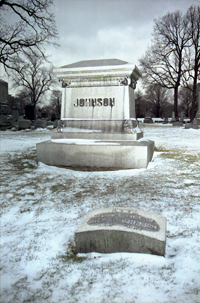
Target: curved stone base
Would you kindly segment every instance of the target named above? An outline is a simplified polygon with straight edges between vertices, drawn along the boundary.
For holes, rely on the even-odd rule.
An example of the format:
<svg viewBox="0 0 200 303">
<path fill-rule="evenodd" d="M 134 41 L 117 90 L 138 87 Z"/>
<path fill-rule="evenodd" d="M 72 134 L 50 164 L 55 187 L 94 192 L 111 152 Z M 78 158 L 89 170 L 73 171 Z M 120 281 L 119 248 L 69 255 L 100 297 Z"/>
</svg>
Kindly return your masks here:
<svg viewBox="0 0 200 303">
<path fill-rule="evenodd" d="M 154 149 L 154 142 L 152 141 L 142 139 L 137 141 L 121 140 L 109 140 L 111 141 L 94 140 L 68 139 L 58 139 L 42 142 L 37 144 L 37 161 L 45 164 L 54 166 L 71 167 L 75 166 L 81 167 L 86 166 L 91 167 L 114 168 L 124 169 L 147 168 L 148 164 L 152 160 Z"/>
</svg>

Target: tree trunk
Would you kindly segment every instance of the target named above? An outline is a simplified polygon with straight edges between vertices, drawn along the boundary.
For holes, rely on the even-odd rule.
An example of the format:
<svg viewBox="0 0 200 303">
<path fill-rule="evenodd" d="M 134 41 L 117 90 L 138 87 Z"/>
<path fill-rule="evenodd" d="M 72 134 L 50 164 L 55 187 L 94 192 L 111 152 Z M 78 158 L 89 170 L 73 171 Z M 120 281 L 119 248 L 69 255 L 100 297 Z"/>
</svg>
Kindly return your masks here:
<svg viewBox="0 0 200 303">
<path fill-rule="evenodd" d="M 32 104 L 34 107 L 34 120 L 36 120 L 36 106 L 37 100 L 36 99 L 35 90 L 33 90 L 32 95 Z"/>
<path fill-rule="evenodd" d="M 198 65 L 199 64 L 195 63 L 194 75 L 193 88 L 193 96 L 192 103 L 191 114 L 190 119 L 192 122 L 195 117 L 196 109 L 197 100 L 198 96 L 197 87 L 198 71 Z"/>
<path fill-rule="evenodd" d="M 175 119 L 178 120 L 178 86 L 175 86 L 174 89 L 174 105 Z"/>
</svg>

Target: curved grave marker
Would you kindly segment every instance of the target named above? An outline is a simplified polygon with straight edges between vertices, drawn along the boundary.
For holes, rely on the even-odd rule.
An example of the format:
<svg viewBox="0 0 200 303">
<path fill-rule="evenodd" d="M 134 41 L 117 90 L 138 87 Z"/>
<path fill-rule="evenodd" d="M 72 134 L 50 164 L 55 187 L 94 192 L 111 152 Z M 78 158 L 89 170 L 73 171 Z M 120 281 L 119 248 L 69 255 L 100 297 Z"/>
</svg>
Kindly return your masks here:
<svg viewBox="0 0 200 303">
<path fill-rule="evenodd" d="M 124 252 L 147 253 L 165 256 L 166 234 L 166 218 L 160 215 L 142 210 L 127 208 L 107 208 L 92 211 L 87 214 L 83 222 L 75 234 L 76 248 L 76 252 L 79 253 L 98 252 L 103 253 Z"/>
</svg>

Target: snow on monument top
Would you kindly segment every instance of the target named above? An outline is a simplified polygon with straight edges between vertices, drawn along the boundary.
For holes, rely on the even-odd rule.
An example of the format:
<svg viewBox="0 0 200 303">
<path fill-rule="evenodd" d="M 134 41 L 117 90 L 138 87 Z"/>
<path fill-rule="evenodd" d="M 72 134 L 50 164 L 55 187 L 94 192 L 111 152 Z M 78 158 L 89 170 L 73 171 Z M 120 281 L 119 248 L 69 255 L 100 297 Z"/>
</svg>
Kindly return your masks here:
<svg viewBox="0 0 200 303">
<path fill-rule="evenodd" d="M 77 62 L 67 65 L 60 67 L 63 68 L 71 68 L 88 67 L 107 66 L 119 65 L 130 64 L 127 62 L 122 60 L 116 59 L 101 59 L 97 60 L 86 60 Z"/>
</svg>

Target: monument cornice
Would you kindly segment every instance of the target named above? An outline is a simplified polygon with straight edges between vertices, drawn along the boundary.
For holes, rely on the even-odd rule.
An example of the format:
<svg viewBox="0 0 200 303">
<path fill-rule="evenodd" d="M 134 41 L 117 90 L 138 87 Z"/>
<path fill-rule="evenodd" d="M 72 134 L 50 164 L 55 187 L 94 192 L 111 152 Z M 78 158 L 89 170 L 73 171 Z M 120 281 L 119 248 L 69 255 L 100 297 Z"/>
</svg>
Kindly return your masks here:
<svg viewBox="0 0 200 303">
<path fill-rule="evenodd" d="M 90 86 L 99 86 L 126 85 L 135 86 L 135 82 L 142 76 L 140 70 L 135 65 L 131 64 L 124 64 L 126 65 L 106 66 L 100 66 L 79 68 L 69 68 L 65 67 L 55 68 L 54 72 L 62 83 L 63 87 L 69 86 L 67 87 Z"/>
</svg>

